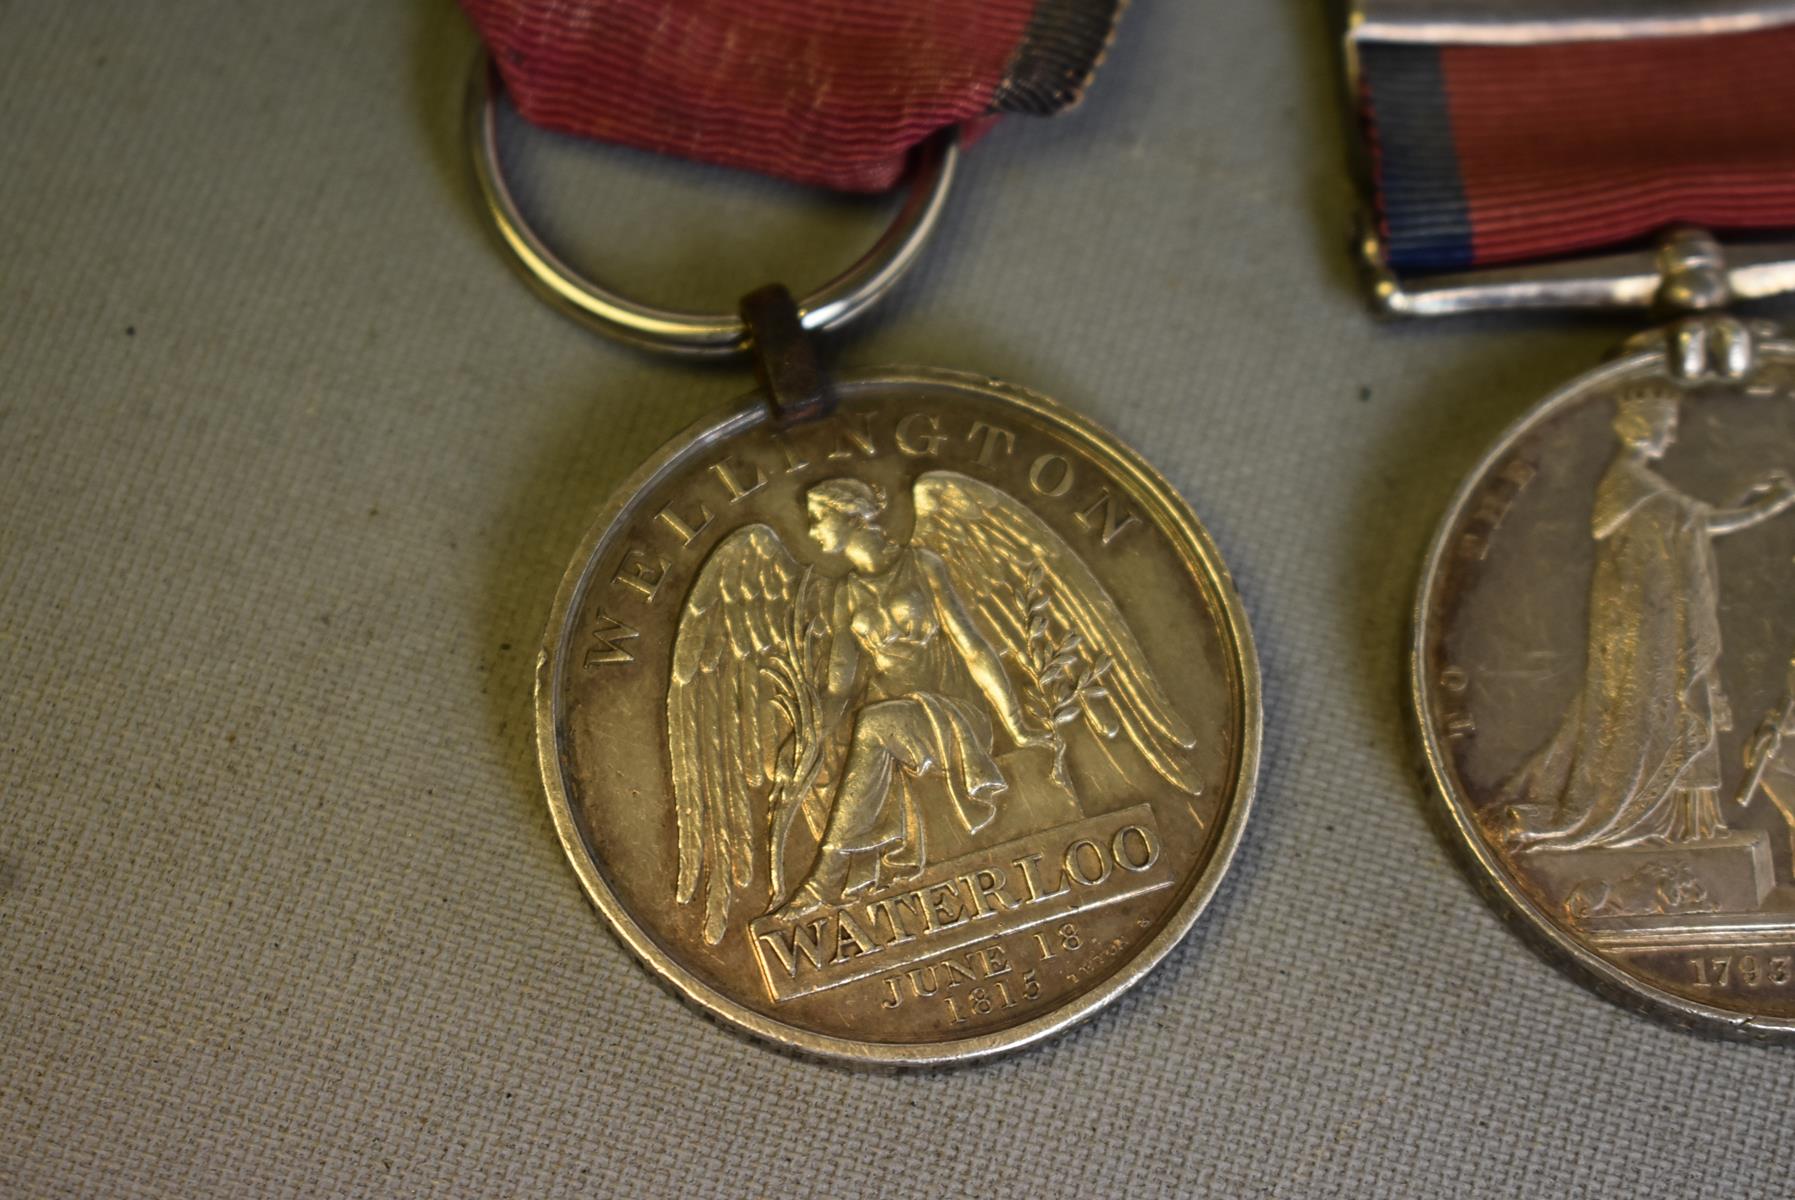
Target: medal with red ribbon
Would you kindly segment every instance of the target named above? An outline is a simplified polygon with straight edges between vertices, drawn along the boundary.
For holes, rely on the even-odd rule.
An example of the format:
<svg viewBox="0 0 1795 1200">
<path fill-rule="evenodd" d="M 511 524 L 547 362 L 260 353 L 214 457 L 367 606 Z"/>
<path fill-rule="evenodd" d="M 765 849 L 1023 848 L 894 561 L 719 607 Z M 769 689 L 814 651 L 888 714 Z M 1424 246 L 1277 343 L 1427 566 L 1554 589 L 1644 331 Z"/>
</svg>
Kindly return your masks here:
<svg viewBox="0 0 1795 1200">
<path fill-rule="evenodd" d="M 1732 1034 L 1795 1037 L 1795 761 L 1783 751 L 1795 704 L 1795 605 L 1795 344 L 1774 324 L 1737 308 L 1795 289 L 1795 5 L 1779 0 L 1358 0 L 1346 36 L 1349 77 L 1365 137 L 1363 177 L 1370 205 L 1361 247 L 1377 307 L 1388 316 L 1431 317 L 1493 309 L 1646 310 L 1665 323 L 1625 342 L 1604 366 L 1569 382 L 1525 414 L 1491 448 L 1458 492 L 1428 554 L 1415 611 L 1411 690 L 1434 785 L 1479 877 L 1542 943 L 1607 989 L 1680 1023 Z"/>
<path fill-rule="evenodd" d="M 597 331 L 655 351 L 752 361 L 760 387 L 670 440 L 611 497 L 578 550 L 553 607 L 535 681 L 538 758 L 559 838 L 585 890 L 625 946 L 684 996 L 739 1028 L 788 1048 L 853 1061 L 921 1065 L 988 1056 L 1045 1038 L 1108 1004 L 1165 957 L 1205 908 L 1237 846 L 1255 786 L 1261 722 L 1256 656 L 1229 574 L 1194 514 L 1163 478 L 1108 434 L 1045 397 L 977 375 L 920 367 L 831 372 L 814 340 L 866 310 L 914 264 L 946 203 L 963 135 L 1006 113 L 1053 113 L 1081 95 L 1113 30 L 1118 0 L 463 0 L 491 54 L 470 89 L 468 134 L 484 210 L 528 281 L 555 306 Z M 636 301 L 572 269 L 527 225 L 504 180 L 494 110 L 503 90 L 529 120 L 565 132 L 845 190 L 909 189 L 891 226 L 862 260 L 800 299 L 776 283 L 750 290 L 735 313 L 681 313 Z"/>
</svg>

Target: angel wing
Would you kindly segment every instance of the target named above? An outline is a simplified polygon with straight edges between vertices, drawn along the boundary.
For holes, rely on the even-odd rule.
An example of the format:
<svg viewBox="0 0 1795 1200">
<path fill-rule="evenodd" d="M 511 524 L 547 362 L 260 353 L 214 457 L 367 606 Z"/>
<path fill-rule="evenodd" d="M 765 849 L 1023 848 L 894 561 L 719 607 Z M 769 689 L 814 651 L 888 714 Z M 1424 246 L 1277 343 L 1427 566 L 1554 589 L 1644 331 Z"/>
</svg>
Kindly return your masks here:
<svg viewBox="0 0 1795 1200">
<path fill-rule="evenodd" d="M 800 759 L 817 757 L 802 745 L 814 720 L 813 641 L 821 635 L 808 575 L 770 526 L 752 523 L 729 535 L 709 556 L 687 594 L 676 634 L 667 709 L 678 836 L 677 901 L 689 904 L 705 883 L 704 939 L 714 945 L 724 936 L 736 893 L 753 880 L 768 841 L 769 792 L 808 791 L 807 780 L 792 779 Z"/>
<path fill-rule="evenodd" d="M 1032 511 L 1001 490 L 956 472 L 936 471 L 920 475 L 913 487 L 915 524 L 912 541 L 939 554 L 959 595 L 978 616 L 1000 652 L 1017 664 L 1034 691 L 1023 700 L 1038 718 L 1054 728 L 1081 718 L 1098 735 L 1109 740 L 1122 732 L 1159 775 L 1192 796 L 1201 791 L 1191 754 L 1197 738 L 1153 677 L 1141 647 L 1112 598 L 1074 550 Z"/>
</svg>

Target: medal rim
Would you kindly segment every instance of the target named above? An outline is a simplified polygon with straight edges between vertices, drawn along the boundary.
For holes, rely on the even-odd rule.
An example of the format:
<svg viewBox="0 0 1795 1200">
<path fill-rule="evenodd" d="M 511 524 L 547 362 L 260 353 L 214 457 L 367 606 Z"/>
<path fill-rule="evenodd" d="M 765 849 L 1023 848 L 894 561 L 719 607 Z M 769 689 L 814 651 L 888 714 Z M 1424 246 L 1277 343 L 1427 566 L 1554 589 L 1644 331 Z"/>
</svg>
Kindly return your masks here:
<svg viewBox="0 0 1795 1200">
<path fill-rule="evenodd" d="M 1667 379 L 1669 359 L 1663 349 L 1655 348 L 1625 354 L 1568 380 L 1533 405 L 1503 431 L 1464 476 L 1430 538 L 1411 615 L 1408 691 L 1412 721 L 1418 732 L 1425 763 L 1423 778 L 1435 810 L 1444 815 L 1452 836 L 1448 843 L 1498 914 L 1553 963 L 1564 965 L 1607 999 L 1683 1028 L 1747 1040 L 1795 1042 L 1795 1017 L 1776 1017 L 1692 1000 L 1653 983 L 1601 955 L 1563 927 L 1529 896 L 1486 838 L 1467 797 L 1460 791 L 1447 747 L 1428 715 L 1438 692 L 1428 670 L 1429 644 L 1439 632 L 1429 610 L 1460 522 L 1491 472 L 1535 427 L 1586 397 L 1590 391 L 1652 368 Z M 1757 354 L 1784 362 L 1795 361 L 1795 341 L 1780 338 L 1759 343 Z"/>
<path fill-rule="evenodd" d="M 632 957 L 683 1000 L 753 1038 L 801 1055 L 853 1065 L 899 1067 L 942 1066 L 988 1059 L 1042 1042 L 1093 1016 L 1140 982 L 1181 942 L 1208 907 L 1238 850 L 1257 790 L 1264 720 L 1259 665 L 1243 603 L 1217 547 L 1191 506 L 1161 473 L 1104 428 L 1044 395 L 979 374 L 934 367 L 896 366 L 837 373 L 835 383 L 845 393 L 883 385 L 969 392 L 1016 407 L 1058 428 L 1161 510 L 1159 523 L 1193 576 L 1206 580 L 1215 605 L 1214 620 L 1238 680 L 1235 713 L 1241 732 L 1229 802 L 1206 859 L 1181 902 L 1129 959 L 1096 985 L 1042 1015 L 990 1033 L 915 1043 L 867 1041 L 819 1033 L 755 1010 L 714 987 L 681 964 L 627 908 L 608 884 L 579 826 L 561 767 L 560 686 L 576 601 L 583 595 L 600 552 L 627 514 L 633 498 L 687 458 L 771 415 L 763 393 L 756 388 L 720 411 L 701 417 L 666 442 L 615 489 L 584 535 L 557 591 L 535 669 L 533 702 L 538 765 L 558 840 L 591 904 Z"/>
</svg>

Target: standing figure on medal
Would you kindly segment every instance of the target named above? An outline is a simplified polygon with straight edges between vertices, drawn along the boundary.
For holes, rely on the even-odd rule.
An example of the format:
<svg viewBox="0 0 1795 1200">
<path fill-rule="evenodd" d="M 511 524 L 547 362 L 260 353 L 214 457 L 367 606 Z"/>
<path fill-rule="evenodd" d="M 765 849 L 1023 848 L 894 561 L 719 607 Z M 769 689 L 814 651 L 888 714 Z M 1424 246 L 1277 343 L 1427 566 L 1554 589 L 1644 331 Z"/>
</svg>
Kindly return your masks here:
<svg viewBox="0 0 1795 1200">
<path fill-rule="evenodd" d="M 874 484 L 848 477 L 823 480 L 804 495 L 810 540 L 825 554 L 846 560 L 849 573 L 832 584 L 800 564 L 768 524 L 745 525 L 719 541 L 692 584 L 680 619 L 667 704 L 679 841 L 678 901 L 692 902 L 704 882 L 705 939 L 716 945 L 728 930 L 736 893 L 765 878 L 770 911 L 786 920 L 918 877 L 931 862 L 926 818 L 944 816 L 968 836 L 989 826 L 1010 784 L 993 753 L 993 718 L 1016 747 L 1053 753 L 1052 781 L 1075 801 L 1061 729 L 1080 720 L 1105 741 L 1124 736 L 1158 774 L 1193 797 L 1201 790 L 1190 754 L 1197 740 L 1148 671 L 1142 650 L 1110 596 L 1073 549 L 1025 505 L 1000 489 L 952 471 L 933 471 L 913 484 L 914 525 L 908 542 L 893 539 L 882 526 L 887 497 Z M 793 888 L 785 859 L 801 814 L 815 844 L 814 861 Z"/>
<path fill-rule="evenodd" d="M 1680 492 L 1651 468 L 1676 439 L 1680 396 L 1669 384 L 1646 384 L 1621 393 L 1613 426 L 1621 444 L 1597 486 L 1592 519 L 1596 563 L 1589 591 L 1588 646 L 1583 686 L 1553 736 L 1503 789 L 1507 841 L 1515 849 L 1568 850 L 1714 839 L 1726 830 L 1717 802 L 1721 781 L 1716 733 L 1733 727 L 1719 672 L 1718 577 L 1710 539 L 1754 527 L 1795 505 L 1795 484 L 1780 470 L 1765 476 L 1734 506 L 1718 509 Z"/>
</svg>

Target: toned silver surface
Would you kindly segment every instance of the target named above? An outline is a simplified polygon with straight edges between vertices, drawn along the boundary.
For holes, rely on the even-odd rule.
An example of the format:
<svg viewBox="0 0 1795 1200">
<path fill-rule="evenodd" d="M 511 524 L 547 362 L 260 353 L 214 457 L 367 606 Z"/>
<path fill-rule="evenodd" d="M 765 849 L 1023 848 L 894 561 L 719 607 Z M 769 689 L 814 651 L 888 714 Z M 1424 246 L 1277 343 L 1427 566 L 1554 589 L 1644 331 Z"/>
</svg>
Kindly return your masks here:
<svg viewBox="0 0 1795 1200">
<path fill-rule="evenodd" d="M 967 375 L 908 369 L 849 377 L 840 409 L 818 421 L 779 426 L 761 398 L 679 437 L 626 484 L 594 528 L 563 585 L 538 671 L 537 726 L 541 763 L 560 838 L 590 896 L 635 955 L 692 1000 L 752 1033 L 800 1051 L 871 1063 L 933 1063 L 980 1057 L 1033 1042 L 1096 1010 L 1140 978 L 1191 926 L 1226 869 L 1252 797 L 1260 736 L 1257 666 L 1233 587 L 1189 509 L 1145 465 L 1098 430 L 1037 396 Z"/>
<path fill-rule="evenodd" d="M 1402 318 L 1438 317 L 1487 311 L 1649 309 L 1660 303 L 1667 278 L 1666 246 L 1451 273 L 1403 276 L 1390 268 L 1376 224 L 1367 220 L 1359 233 L 1359 255 L 1371 304 L 1379 316 Z M 1795 242 L 1772 241 L 1728 243 L 1725 247 L 1724 282 L 1731 299 L 1751 301 L 1795 292 Z"/>
<path fill-rule="evenodd" d="M 1429 766 L 1455 830 L 1487 883 L 1533 932 L 1601 983 L 1674 1020 L 1732 1033 L 1795 1036 L 1795 828 L 1785 736 L 1791 729 L 1795 612 L 1787 602 L 1795 565 L 1795 344 L 1754 337 L 1725 317 L 1690 319 L 1550 396 L 1504 436 L 1459 492 L 1429 554 L 1418 601 L 1412 683 Z"/>
</svg>

